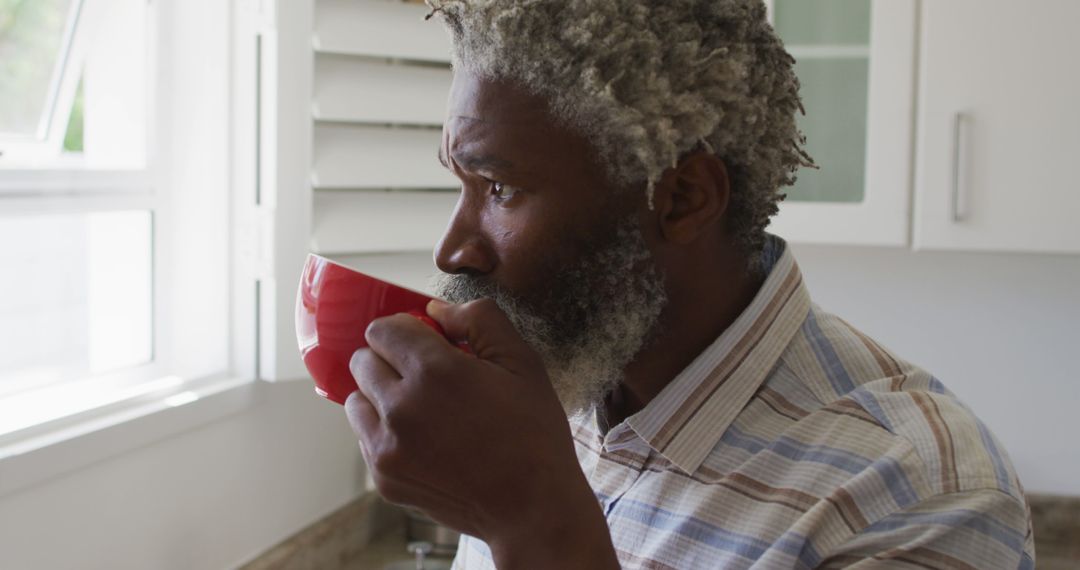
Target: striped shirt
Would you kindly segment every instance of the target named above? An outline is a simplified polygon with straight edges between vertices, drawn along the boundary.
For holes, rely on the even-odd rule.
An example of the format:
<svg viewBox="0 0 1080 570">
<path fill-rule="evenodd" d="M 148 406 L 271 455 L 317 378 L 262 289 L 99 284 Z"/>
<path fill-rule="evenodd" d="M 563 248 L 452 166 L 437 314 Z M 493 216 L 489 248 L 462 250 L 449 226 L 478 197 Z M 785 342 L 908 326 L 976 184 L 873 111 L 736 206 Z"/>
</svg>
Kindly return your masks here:
<svg viewBox="0 0 1080 570">
<path fill-rule="evenodd" d="M 623 568 L 815 568 L 819 567 L 1034 568 L 1034 551 L 1029 512 L 1019 480 L 1002 446 L 982 422 L 932 375 L 898 358 L 847 323 L 812 304 L 793 256 L 783 241 L 771 236 L 764 255 L 768 275 L 759 293 L 737 320 L 642 410 L 609 429 L 598 410 L 571 420 L 578 458 L 606 516 L 615 548 Z M 460 543 L 455 569 L 492 568 L 491 554 L 483 542 L 467 536 Z"/>
</svg>

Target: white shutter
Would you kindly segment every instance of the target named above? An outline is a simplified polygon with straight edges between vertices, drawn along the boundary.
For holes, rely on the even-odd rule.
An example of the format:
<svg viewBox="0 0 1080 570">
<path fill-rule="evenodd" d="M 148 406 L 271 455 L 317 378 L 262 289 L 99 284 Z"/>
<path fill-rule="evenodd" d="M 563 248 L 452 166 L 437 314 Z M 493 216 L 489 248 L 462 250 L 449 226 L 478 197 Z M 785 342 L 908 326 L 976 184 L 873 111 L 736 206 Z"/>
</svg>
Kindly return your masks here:
<svg viewBox="0 0 1080 570">
<path fill-rule="evenodd" d="M 386 123 L 408 125 L 439 125 L 443 121 L 446 99 L 451 80 L 451 72 L 446 65 L 428 65 L 406 64 L 372 58 L 321 53 L 316 57 L 315 68 L 313 114 L 317 121 L 360 123 Z"/>
<path fill-rule="evenodd" d="M 312 248 L 322 254 L 349 255 L 372 252 L 431 250 L 441 233 L 456 201 L 457 180 L 436 161 L 451 76 L 449 64 L 450 42 L 440 22 L 423 20 L 429 9 L 419 4 L 385 0 L 316 0 L 312 44 L 315 50 L 312 95 L 313 139 L 311 181 L 314 192 Z"/>
<path fill-rule="evenodd" d="M 404 188 L 434 188 L 453 189 L 457 180 L 439 164 L 436 158 L 441 133 L 439 129 L 349 124 L 315 124 L 314 149 L 312 172 L 312 184 L 316 191 L 335 189 Z"/>
<path fill-rule="evenodd" d="M 445 228 L 457 198 L 457 193 L 417 191 L 372 191 L 368 192 L 316 192 L 314 202 L 313 237 L 313 249 L 323 254 L 333 256 L 348 256 L 370 252 L 419 251 L 430 252 Z"/>
<path fill-rule="evenodd" d="M 451 77 L 449 39 L 440 22 L 423 20 L 429 9 L 422 4 L 392 0 L 275 0 L 267 28 L 262 35 L 261 187 L 263 219 L 271 220 L 259 240 L 262 251 L 271 251 L 260 285 L 259 361 L 261 377 L 268 380 L 307 378 L 296 346 L 293 317 L 296 288 L 306 253 L 312 251 L 361 265 L 365 255 L 388 267 L 387 254 L 401 256 L 413 274 L 425 271 L 415 260 L 430 260 L 431 251 L 445 227 L 457 198 L 458 182 L 439 165 L 436 158 Z"/>
<path fill-rule="evenodd" d="M 386 0 L 317 0 L 314 29 L 312 36 L 312 45 L 318 53 L 333 53 L 384 58 L 396 58 L 420 61 L 449 63 L 451 43 L 438 21 L 424 21 L 430 9 L 421 4 Z"/>
</svg>

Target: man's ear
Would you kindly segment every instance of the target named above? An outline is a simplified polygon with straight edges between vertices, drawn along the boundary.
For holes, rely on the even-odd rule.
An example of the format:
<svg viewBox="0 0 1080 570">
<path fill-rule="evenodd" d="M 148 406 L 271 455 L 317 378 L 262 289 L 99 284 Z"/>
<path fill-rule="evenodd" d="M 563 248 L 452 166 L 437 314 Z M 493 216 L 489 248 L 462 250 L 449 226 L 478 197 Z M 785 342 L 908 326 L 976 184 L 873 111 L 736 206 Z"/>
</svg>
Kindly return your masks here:
<svg viewBox="0 0 1080 570">
<path fill-rule="evenodd" d="M 697 150 L 681 159 L 676 166 L 665 171 L 660 181 L 656 184 L 654 196 L 655 213 L 660 233 L 666 241 L 678 244 L 690 244 L 704 234 L 713 232 L 722 221 L 730 200 L 730 182 L 725 164 L 720 158 L 705 150 Z"/>
</svg>

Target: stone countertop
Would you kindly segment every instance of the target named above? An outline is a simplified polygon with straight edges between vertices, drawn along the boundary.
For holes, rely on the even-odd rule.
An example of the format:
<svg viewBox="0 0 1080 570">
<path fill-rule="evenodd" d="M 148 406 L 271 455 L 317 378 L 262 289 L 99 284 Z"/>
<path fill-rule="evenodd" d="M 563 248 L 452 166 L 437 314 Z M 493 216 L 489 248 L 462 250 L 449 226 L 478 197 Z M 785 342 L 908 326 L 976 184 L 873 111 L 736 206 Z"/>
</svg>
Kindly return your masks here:
<svg viewBox="0 0 1080 570">
<path fill-rule="evenodd" d="M 406 551 L 405 513 L 398 508 L 388 505 L 372 493 L 363 496 L 299 532 L 241 567 L 242 570 L 382 570 L 392 563 L 413 561 L 414 557 Z M 429 560 L 443 562 L 446 566 L 452 559 L 445 557 L 428 556 Z"/>
<path fill-rule="evenodd" d="M 400 520 L 381 531 L 369 542 L 367 546 L 346 564 L 342 566 L 342 570 L 382 570 L 392 563 L 397 562 L 411 562 L 415 560 L 414 556 L 408 553 L 406 547 L 407 546 L 404 519 Z M 442 562 L 448 568 L 453 558 L 430 555 L 426 559 L 431 561 Z"/>
<path fill-rule="evenodd" d="M 1080 497 L 1070 497 L 1036 494 L 1028 494 L 1028 500 L 1032 517 L 1033 528 L 1036 544 L 1036 569 L 1041 570 L 1080 570 Z"/>
</svg>

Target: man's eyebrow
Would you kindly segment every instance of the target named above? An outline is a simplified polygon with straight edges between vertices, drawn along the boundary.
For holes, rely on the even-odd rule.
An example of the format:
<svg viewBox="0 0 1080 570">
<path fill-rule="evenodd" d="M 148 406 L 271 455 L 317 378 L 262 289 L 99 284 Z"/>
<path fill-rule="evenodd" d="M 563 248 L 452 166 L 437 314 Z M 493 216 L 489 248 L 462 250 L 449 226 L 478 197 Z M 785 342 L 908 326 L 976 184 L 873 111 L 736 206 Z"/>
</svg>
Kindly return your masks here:
<svg viewBox="0 0 1080 570">
<path fill-rule="evenodd" d="M 454 162 L 460 165 L 467 171 L 490 170 L 499 170 L 504 171 L 513 169 L 513 165 L 510 161 L 494 155 L 476 155 L 458 152 L 453 155 Z M 439 161 L 446 169 L 450 168 L 442 147 L 440 145 L 437 156 Z"/>
</svg>

